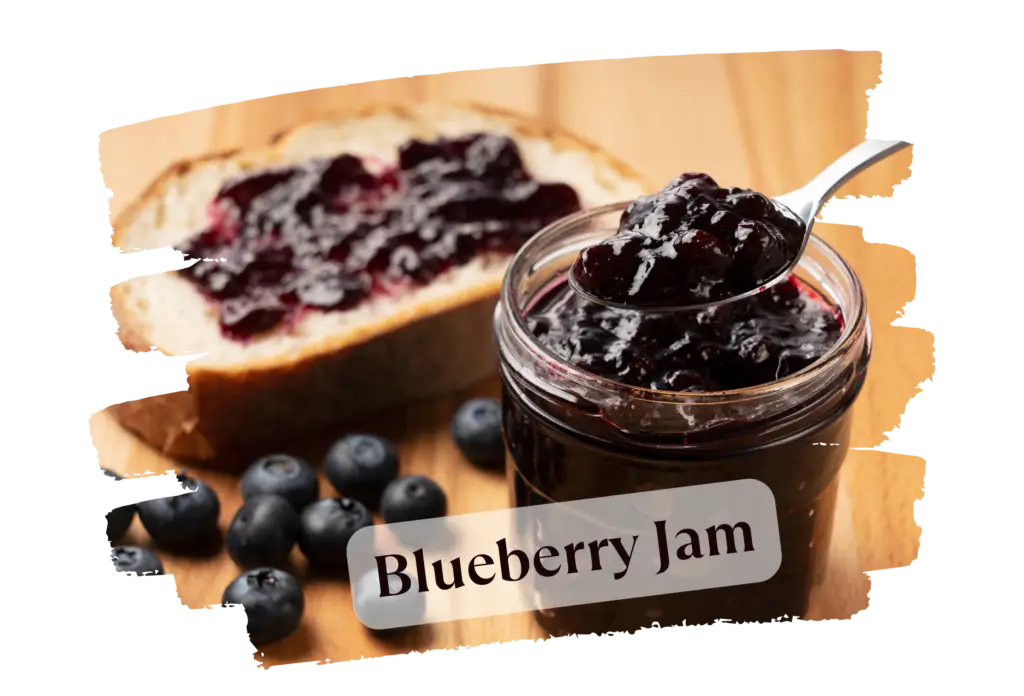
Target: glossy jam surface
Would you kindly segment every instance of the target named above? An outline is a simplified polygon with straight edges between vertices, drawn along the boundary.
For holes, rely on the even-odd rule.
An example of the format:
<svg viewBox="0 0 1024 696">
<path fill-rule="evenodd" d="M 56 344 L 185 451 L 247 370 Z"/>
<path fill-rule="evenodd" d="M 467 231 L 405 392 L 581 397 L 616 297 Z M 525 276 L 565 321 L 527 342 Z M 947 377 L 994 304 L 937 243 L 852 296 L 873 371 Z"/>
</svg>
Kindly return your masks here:
<svg viewBox="0 0 1024 696">
<path fill-rule="evenodd" d="M 778 380 L 806 367 L 823 356 L 838 339 L 842 331 L 842 317 L 838 310 L 828 307 L 816 293 L 792 276 L 755 296 L 701 310 L 656 313 L 605 307 L 583 299 L 564 283 L 549 291 L 527 313 L 527 326 L 540 343 L 560 359 L 596 375 L 635 387 L 672 391 L 703 392 L 745 388 Z"/>
<path fill-rule="evenodd" d="M 487 252 L 512 253 L 542 227 L 581 208 L 577 193 L 567 184 L 536 182 L 526 171 L 514 140 L 504 136 L 481 133 L 458 138 L 406 142 L 400 149 L 397 165 L 374 172 L 363 160 L 348 154 L 268 171 L 251 172 L 224 185 L 210 206 L 210 225 L 178 248 L 190 257 L 204 260 L 180 272 L 218 307 L 223 334 L 241 341 L 274 329 L 310 310 L 328 311 L 350 309 L 374 294 L 392 294 L 410 286 L 424 285 L 442 273 Z"/>
<path fill-rule="evenodd" d="M 754 190 L 721 187 L 707 174 L 689 173 L 679 176 L 657 193 L 637 199 L 623 212 L 616 235 L 582 251 L 573 268 L 573 278 L 581 289 L 596 298 L 616 304 L 642 307 L 698 305 L 740 295 L 764 285 L 792 264 L 802 245 L 805 227 L 795 215 Z"/>
</svg>

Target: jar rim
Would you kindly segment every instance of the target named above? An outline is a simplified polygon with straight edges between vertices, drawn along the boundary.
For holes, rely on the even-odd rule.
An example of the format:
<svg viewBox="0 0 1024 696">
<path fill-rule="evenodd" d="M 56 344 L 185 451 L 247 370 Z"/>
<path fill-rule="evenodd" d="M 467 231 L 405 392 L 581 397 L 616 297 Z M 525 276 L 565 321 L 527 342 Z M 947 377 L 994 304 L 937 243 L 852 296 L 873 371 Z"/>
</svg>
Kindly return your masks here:
<svg viewBox="0 0 1024 696">
<path fill-rule="evenodd" d="M 675 392 L 628 385 L 584 370 L 559 357 L 537 340 L 527 327 L 525 312 L 520 310 L 514 296 L 513 279 L 524 270 L 525 264 L 538 265 L 530 258 L 533 251 L 553 237 L 586 221 L 604 215 L 624 210 L 631 202 L 620 202 L 584 210 L 562 218 L 541 229 L 520 248 L 508 264 L 501 288 L 498 313 L 510 318 L 511 322 L 503 322 L 513 333 L 516 340 L 533 354 L 558 367 L 559 377 L 600 390 L 629 393 L 633 399 L 670 404 L 710 404 L 718 402 L 733 402 L 768 396 L 796 388 L 813 380 L 845 357 L 855 345 L 857 336 L 863 332 L 867 320 L 864 290 L 856 273 L 834 248 L 812 232 L 801 260 L 806 258 L 810 249 L 819 253 L 844 276 L 851 289 L 849 306 L 840 306 L 844 321 L 843 332 L 822 357 L 804 368 L 772 382 L 736 389 L 694 392 Z"/>
</svg>

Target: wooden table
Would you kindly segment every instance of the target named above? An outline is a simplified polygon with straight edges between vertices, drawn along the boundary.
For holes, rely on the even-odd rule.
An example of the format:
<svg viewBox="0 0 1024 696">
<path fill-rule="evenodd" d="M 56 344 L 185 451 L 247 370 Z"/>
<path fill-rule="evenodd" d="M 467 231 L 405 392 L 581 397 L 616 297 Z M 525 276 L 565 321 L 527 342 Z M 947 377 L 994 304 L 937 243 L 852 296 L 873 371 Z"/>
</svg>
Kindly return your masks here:
<svg viewBox="0 0 1024 696">
<path fill-rule="evenodd" d="M 102 172 L 113 193 L 111 212 L 116 215 L 167 163 L 211 151 L 262 143 L 274 133 L 304 121 L 382 101 L 404 103 L 427 99 L 475 101 L 512 109 L 564 127 L 607 148 L 658 184 L 685 170 L 707 171 L 729 185 L 750 186 L 773 196 L 796 187 L 865 136 L 866 94 L 880 79 L 880 54 L 827 51 L 717 56 L 695 56 L 606 61 L 469 72 L 394 80 L 279 96 L 174 116 L 116 129 L 100 136 Z M 923 492 L 924 463 L 920 458 L 853 449 L 844 466 L 828 577 L 814 601 L 813 618 L 846 618 L 867 607 L 868 571 L 908 565 L 916 556 L 921 532 L 913 518 L 913 503 Z M 852 447 L 877 446 L 898 423 L 907 403 L 933 371 L 932 336 L 923 330 L 890 326 L 915 293 L 914 256 L 899 247 L 865 243 L 858 228 L 823 225 L 816 228 L 856 269 L 866 287 L 875 343 L 869 379 L 856 407 Z M 257 658 L 265 665 L 324 659 L 335 661 L 441 647 L 471 646 L 506 640 L 544 637 L 527 614 L 423 626 L 397 642 L 383 643 L 367 635 L 352 613 L 347 585 L 312 579 L 307 585 L 307 613 L 302 630 Z M 509 501 L 503 478 L 475 470 L 463 461 L 446 433 L 451 413 L 470 394 L 498 395 L 496 377 L 467 392 L 416 405 L 352 425 L 391 437 L 399 444 L 403 471 L 430 474 L 449 492 L 453 514 L 505 507 Z M 125 473 L 162 472 L 177 466 L 131 437 L 103 411 L 92 418 L 93 436 L 103 465 Z M 238 570 L 224 554 L 214 559 L 164 558 L 186 606 L 215 605 Z M 850 181 L 839 195 L 892 195 L 893 186 L 909 176 L 909 150 Z M 203 470 L 197 473 L 217 489 L 222 501 L 222 525 L 225 529 L 239 504 L 236 478 Z M 326 443 L 308 441 L 300 452 L 317 461 Z M 146 541 L 137 520 L 129 534 L 136 542 Z M 332 489 L 322 480 L 324 495 Z"/>
</svg>

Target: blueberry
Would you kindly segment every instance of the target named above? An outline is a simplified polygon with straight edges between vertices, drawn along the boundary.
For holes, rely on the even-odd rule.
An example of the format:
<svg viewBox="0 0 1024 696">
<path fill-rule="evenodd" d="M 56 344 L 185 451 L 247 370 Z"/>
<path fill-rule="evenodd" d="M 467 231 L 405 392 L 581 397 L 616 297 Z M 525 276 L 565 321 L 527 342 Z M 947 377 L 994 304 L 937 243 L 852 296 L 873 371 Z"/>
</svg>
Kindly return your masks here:
<svg viewBox="0 0 1024 696">
<path fill-rule="evenodd" d="M 355 500 L 348 498 L 319 499 L 303 511 L 300 520 L 299 547 L 309 560 L 311 565 L 320 570 L 339 573 L 347 573 L 347 545 L 354 534 L 360 529 L 374 525 L 372 517 L 367 507 Z"/>
<path fill-rule="evenodd" d="M 292 505 L 299 512 L 319 497 L 319 484 L 315 470 L 306 462 L 300 458 L 285 454 L 272 454 L 256 461 L 245 472 L 241 480 L 241 493 L 244 500 L 265 494 L 273 494 L 282 497 Z"/>
<path fill-rule="evenodd" d="M 413 475 L 397 479 L 387 486 L 382 496 L 380 507 L 382 516 L 386 523 L 395 523 L 442 517 L 446 514 L 447 508 L 446 496 L 441 488 L 427 476 Z"/>
<path fill-rule="evenodd" d="M 399 463 L 398 454 L 393 444 L 385 438 L 362 434 L 354 434 L 337 441 L 326 454 L 324 461 L 324 472 L 336 490 L 345 496 L 357 500 L 372 509 L 376 508 L 383 490 L 398 475 Z"/>
<path fill-rule="evenodd" d="M 106 516 L 106 534 L 110 543 L 114 543 L 121 539 L 125 534 L 130 526 L 134 518 L 136 509 L 136 505 L 132 504 L 112 509 Z M 104 474 L 119 481 L 123 479 L 121 476 L 115 472 L 104 468 L 102 470 Z"/>
<path fill-rule="evenodd" d="M 304 597 L 302 589 L 295 577 L 279 569 L 264 567 L 247 571 L 234 580 L 226 589 L 222 598 L 222 604 L 241 604 L 244 608 L 248 619 L 247 628 L 251 641 L 257 645 L 271 643 L 289 636 L 299 627 L 304 609 Z"/>
<path fill-rule="evenodd" d="M 141 502 L 137 505 L 140 520 L 152 539 L 159 544 L 175 546 L 186 545 L 209 538 L 217 529 L 220 506 L 216 493 L 205 483 L 182 473 L 176 476 L 182 487 L 189 492 L 181 495 Z"/>
<path fill-rule="evenodd" d="M 111 555 L 115 569 L 119 572 L 130 572 L 140 575 L 164 575 L 164 568 L 159 558 L 149 550 L 141 547 L 121 546 L 113 549 Z"/>
<path fill-rule="evenodd" d="M 360 620 L 367 620 L 371 623 L 383 623 L 388 619 L 393 617 L 404 625 L 386 629 L 375 629 L 367 626 L 368 630 L 375 635 L 382 637 L 391 637 L 404 633 L 421 622 L 425 613 L 426 604 L 424 595 L 413 585 L 404 593 L 397 594 L 401 589 L 401 580 L 395 575 L 387 575 L 389 591 L 394 594 L 383 599 L 380 595 L 379 578 L 377 572 L 369 572 L 361 577 L 355 584 L 353 592 L 353 599 L 357 615 Z"/>
<path fill-rule="evenodd" d="M 282 566 L 287 562 L 289 555 L 298 538 L 299 515 L 285 499 L 277 495 L 267 494 L 251 498 L 239 509 L 231 523 L 226 536 L 226 544 L 229 555 L 240 567 Z"/>
<path fill-rule="evenodd" d="M 479 398 L 468 401 L 456 411 L 451 424 L 451 433 L 457 445 L 467 460 L 477 466 L 490 469 L 503 468 L 505 461 L 505 446 L 502 438 L 501 419 L 501 406 L 497 400 L 488 398 Z"/>
</svg>

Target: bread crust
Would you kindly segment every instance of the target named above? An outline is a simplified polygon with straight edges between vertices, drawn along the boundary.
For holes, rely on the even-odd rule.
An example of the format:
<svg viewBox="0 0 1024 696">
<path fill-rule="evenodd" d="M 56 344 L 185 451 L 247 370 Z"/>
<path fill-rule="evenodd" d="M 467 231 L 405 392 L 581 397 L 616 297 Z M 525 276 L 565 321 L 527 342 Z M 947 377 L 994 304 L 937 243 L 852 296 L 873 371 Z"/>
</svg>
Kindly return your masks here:
<svg viewBox="0 0 1024 696">
<path fill-rule="evenodd" d="M 496 364 L 491 325 L 501 281 L 500 274 L 492 274 L 468 287 L 413 303 L 349 330 L 343 336 L 329 335 L 285 356 L 262 357 L 237 363 L 205 363 L 201 358 L 186 364 L 189 389 L 112 406 L 108 409 L 120 424 L 163 453 L 177 459 L 233 462 L 238 452 L 257 451 L 385 408 L 469 386 L 494 372 Z M 637 172 L 595 145 L 570 134 L 504 110 L 473 104 L 451 106 L 505 121 L 521 137 L 543 138 L 558 150 L 583 151 L 591 161 L 607 167 L 623 179 L 647 189 Z M 246 151 L 235 149 L 172 164 L 113 220 L 112 243 L 124 251 L 130 228 L 145 205 L 201 163 L 246 158 Z M 111 289 L 112 310 L 119 327 L 119 338 L 126 348 L 140 353 L 155 349 L 173 355 L 149 338 L 145 319 L 131 311 L 126 283 Z M 251 151 L 253 161 L 264 164 L 274 159 L 274 148 L 290 135 L 307 126 L 388 113 L 408 119 L 413 111 L 399 106 L 377 106 L 346 114 L 322 118 L 275 135 L 264 149 Z"/>
</svg>

